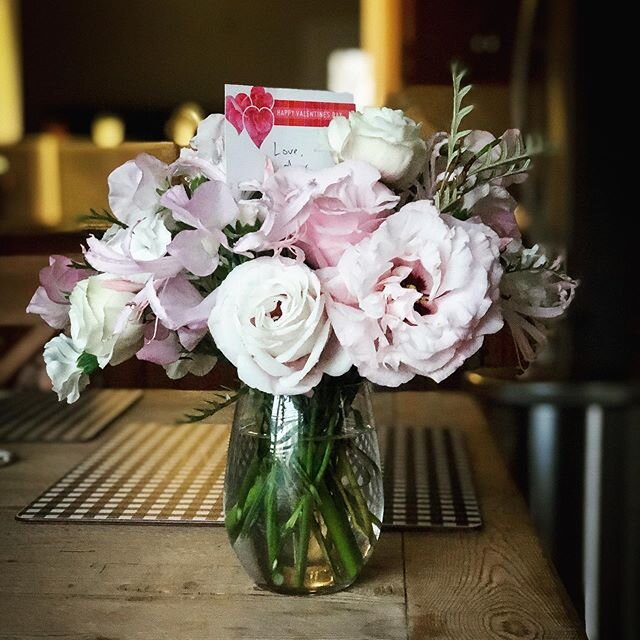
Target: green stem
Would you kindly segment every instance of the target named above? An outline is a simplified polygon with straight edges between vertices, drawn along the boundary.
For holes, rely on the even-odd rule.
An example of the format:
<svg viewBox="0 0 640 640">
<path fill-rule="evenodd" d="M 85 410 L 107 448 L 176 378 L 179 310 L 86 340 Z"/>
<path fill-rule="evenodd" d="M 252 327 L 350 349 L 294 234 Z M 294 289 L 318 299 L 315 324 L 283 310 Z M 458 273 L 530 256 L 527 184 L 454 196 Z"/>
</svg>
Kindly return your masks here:
<svg viewBox="0 0 640 640">
<path fill-rule="evenodd" d="M 304 586 L 304 580 L 306 572 L 311 523 L 312 513 L 312 498 L 309 492 L 305 492 L 305 496 L 302 500 L 302 507 L 301 511 L 299 533 L 296 550 L 296 584 L 299 588 Z M 303 438 L 302 443 L 304 448 L 303 455 L 303 467 L 308 476 L 311 474 L 313 461 L 313 447 L 314 443 L 313 436 L 315 432 L 318 407 L 318 403 L 316 399 L 312 399 L 310 416 L 307 430 L 303 429 Z"/>
<path fill-rule="evenodd" d="M 327 544 L 320 527 L 318 523 L 315 518 L 312 518 L 312 527 L 313 533 L 327 563 L 331 571 L 332 575 L 336 576 L 336 570 L 327 546 Z"/>
<path fill-rule="evenodd" d="M 355 500 L 357 508 L 359 512 L 365 533 L 368 539 L 373 543 L 374 537 L 372 525 L 369 515 L 369 511 L 366 500 L 358 483 L 347 455 L 345 449 L 341 449 L 338 455 L 342 471 L 347 479 L 351 494 Z"/>
<path fill-rule="evenodd" d="M 279 545 L 278 540 L 277 507 L 277 467 L 274 465 L 267 479 L 267 489 L 265 495 L 266 535 L 268 553 L 269 569 L 272 577 L 273 583 L 277 585 L 282 583 L 282 576 L 278 568 L 277 562 Z"/>
<path fill-rule="evenodd" d="M 334 499 L 324 482 L 320 482 L 317 488 L 320 498 L 319 507 L 327 529 L 327 539 L 331 539 L 343 565 L 347 579 L 355 578 L 359 571 L 362 563 L 362 556 L 356 541 L 348 519 L 344 511 L 336 506 Z"/>
<path fill-rule="evenodd" d="M 239 491 L 239 497 L 235 504 L 227 513 L 225 520 L 225 524 L 232 544 L 234 543 L 238 536 L 242 527 L 243 518 L 246 514 L 245 506 L 250 492 L 256 481 L 261 466 L 260 459 L 254 459 L 247 472 Z"/>
</svg>

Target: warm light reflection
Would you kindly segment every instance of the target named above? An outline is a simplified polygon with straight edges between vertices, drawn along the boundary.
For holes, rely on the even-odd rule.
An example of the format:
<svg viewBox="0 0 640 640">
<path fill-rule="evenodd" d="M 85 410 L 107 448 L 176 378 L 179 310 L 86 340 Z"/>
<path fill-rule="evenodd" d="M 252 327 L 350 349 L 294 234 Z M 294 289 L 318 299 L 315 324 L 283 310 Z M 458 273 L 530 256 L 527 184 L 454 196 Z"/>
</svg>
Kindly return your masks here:
<svg viewBox="0 0 640 640">
<path fill-rule="evenodd" d="M 527 231 L 531 225 L 531 217 L 529 213 L 526 209 L 522 204 L 518 204 L 515 209 L 514 213 L 518 226 L 521 231 Z"/>
<path fill-rule="evenodd" d="M 114 115 L 103 114 L 98 116 L 93 120 L 91 128 L 91 136 L 92 140 L 97 147 L 104 148 L 114 148 L 120 145 L 124 141 L 125 133 L 125 126 L 122 119 Z"/>
<path fill-rule="evenodd" d="M 18 36 L 18 0 L 0 0 L 0 144 L 6 145 L 16 143 L 21 139 L 23 130 L 22 111 L 22 95 L 19 45 Z"/>
<path fill-rule="evenodd" d="M 360 29 L 361 47 L 372 57 L 375 82 L 375 100 L 374 104 L 379 106 L 387 103 L 390 95 L 398 91 L 402 86 L 401 71 L 401 59 L 402 37 L 401 21 L 402 17 L 402 0 L 360 0 Z"/>
<path fill-rule="evenodd" d="M 187 102 L 180 105 L 175 109 L 166 126 L 165 131 L 170 140 L 179 146 L 184 147 L 188 146 L 191 139 L 194 135 L 198 125 L 204 117 L 204 113 L 201 107 L 197 103 L 191 102 Z"/>
<path fill-rule="evenodd" d="M 34 140 L 36 152 L 35 156 L 34 187 L 33 191 L 34 197 L 34 210 L 37 221 L 43 225 L 52 227 L 60 224 L 62 220 L 61 189 L 60 180 L 60 153 L 58 136 L 47 133 L 38 135 Z"/>
<path fill-rule="evenodd" d="M 351 49 L 337 49 L 330 54 L 328 60 L 328 76 L 327 85 L 329 90 L 339 92 L 351 92 L 354 96 L 354 100 L 357 108 L 375 104 L 375 80 L 373 74 L 373 66 L 370 54 L 360 49 Z"/>
</svg>

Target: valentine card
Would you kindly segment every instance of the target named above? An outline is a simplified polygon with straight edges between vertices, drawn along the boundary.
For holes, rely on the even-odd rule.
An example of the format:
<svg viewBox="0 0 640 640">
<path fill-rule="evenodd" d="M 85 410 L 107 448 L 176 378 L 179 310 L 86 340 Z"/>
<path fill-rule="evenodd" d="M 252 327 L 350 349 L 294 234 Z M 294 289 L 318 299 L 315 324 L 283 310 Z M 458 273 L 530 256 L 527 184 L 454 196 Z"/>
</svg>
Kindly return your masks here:
<svg viewBox="0 0 640 640">
<path fill-rule="evenodd" d="M 270 158 L 276 167 L 296 165 L 316 169 L 334 165 L 326 140 L 326 128 L 333 117 L 348 114 L 355 109 L 352 94 L 326 91 L 269 88 L 241 85 L 225 85 L 225 149 L 228 184 L 235 186 L 242 182 L 263 178 L 266 158 Z"/>
</svg>

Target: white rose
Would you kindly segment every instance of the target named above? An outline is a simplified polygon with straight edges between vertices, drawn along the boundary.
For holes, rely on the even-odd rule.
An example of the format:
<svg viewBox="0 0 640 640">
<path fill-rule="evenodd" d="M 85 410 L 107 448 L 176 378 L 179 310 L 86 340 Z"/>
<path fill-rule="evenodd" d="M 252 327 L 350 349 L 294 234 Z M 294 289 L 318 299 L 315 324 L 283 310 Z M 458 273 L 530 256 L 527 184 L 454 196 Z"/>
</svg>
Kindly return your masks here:
<svg viewBox="0 0 640 640">
<path fill-rule="evenodd" d="M 365 107 L 363 111 L 350 113 L 348 119 L 343 116 L 335 117 L 329 125 L 327 133 L 329 144 L 337 160 L 359 160 L 367 162 L 379 170 L 384 181 L 400 187 L 405 187 L 411 184 L 423 168 L 426 160 L 426 143 L 420 136 L 420 126 L 404 115 L 403 111 L 387 108 Z"/>
<path fill-rule="evenodd" d="M 129 306 L 141 286 L 106 273 L 87 278 L 76 285 L 69 298 L 71 306 L 69 314 L 71 329 L 71 336 L 76 346 L 82 351 L 96 356 L 100 367 L 104 368 L 109 363 L 116 365 L 131 357 L 142 346 L 143 332 L 143 324 L 131 317 Z"/>
<path fill-rule="evenodd" d="M 349 369 L 350 363 L 334 336 L 325 309 L 325 300 L 318 278 L 310 268 L 292 259 L 273 257 L 262 257 L 242 264 L 233 270 L 218 289 L 216 301 L 209 319 L 209 329 L 219 349 L 237 367 L 239 378 L 249 386 L 271 394 L 290 395 L 306 393 L 318 384 L 323 374 L 340 375 Z"/>
<path fill-rule="evenodd" d="M 57 393 L 59 400 L 65 399 L 69 404 L 78 400 L 80 392 L 89 384 L 89 376 L 78 365 L 78 361 L 83 352 L 68 336 L 61 334 L 49 341 L 44 348 L 44 359 L 47 373 L 52 382 L 53 390 Z"/>
</svg>

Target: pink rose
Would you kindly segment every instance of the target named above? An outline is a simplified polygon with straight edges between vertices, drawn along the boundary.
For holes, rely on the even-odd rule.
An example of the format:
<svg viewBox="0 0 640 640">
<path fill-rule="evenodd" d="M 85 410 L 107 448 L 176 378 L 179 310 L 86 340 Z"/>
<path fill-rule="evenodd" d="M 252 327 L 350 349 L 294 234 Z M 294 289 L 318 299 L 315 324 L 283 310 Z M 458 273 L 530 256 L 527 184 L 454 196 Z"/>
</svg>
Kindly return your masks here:
<svg viewBox="0 0 640 640">
<path fill-rule="evenodd" d="M 307 206 L 308 216 L 297 237 L 297 245 L 304 250 L 307 259 L 314 267 L 334 266 L 348 247 L 356 244 L 376 230 L 400 199 L 392 191 L 380 182 L 380 172 L 365 162 L 348 161 L 318 172 L 318 192 Z"/>
<path fill-rule="evenodd" d="M 53 328 L 62 329 L 67 326 L 70 304 L 68 298 L 76 283 L 94 274 L 90 269 L 73 268 L 71 259 L 61 255 L 54 255 L 49 257 L 49 266 L 42 269 L 39 274 L 40 285 L 31 300 L 26 310 L 29 313 L 37 314 Z"/>
<path fill-rule="evenodd" d="M 498 331 L 503 323 L 498 303 L 501 269 L 499 261 L 499 241 L 494 232 L 483 224 L 460 221 L 448 215 L 441 215 L 430 202 L 422 200 L 409 204 L 385 220 L 371 236 L 345 251 L 337 267 L 320 270 L 319 275 L 328 294 L 327 308 L 334 332 L 363 377 L 386 386 L 397 386 L 421 374 L 438 382 L 446 378 L 481 347 L 485 335 Z"/>
<path fill-rule="evenodd" d="M 398 198 L 391 190 L 381 183 L 379 170 L 364 162 L 348 161 L 326 169 L 310 171 L 300 167 L 284 167 L 269 177 L 261 187 L 266 214 L 260 231 L 246 236 L 236 246 L 236 251 L 276 249 L 286 246 L 302 248 L 310 265 L 323 267 L 336 264 L 347 247 L 358 242 L 375 230 L 398 202 Z"/>
</svg>

